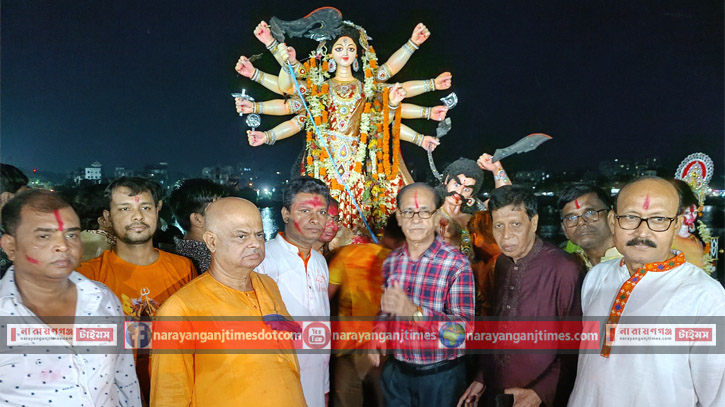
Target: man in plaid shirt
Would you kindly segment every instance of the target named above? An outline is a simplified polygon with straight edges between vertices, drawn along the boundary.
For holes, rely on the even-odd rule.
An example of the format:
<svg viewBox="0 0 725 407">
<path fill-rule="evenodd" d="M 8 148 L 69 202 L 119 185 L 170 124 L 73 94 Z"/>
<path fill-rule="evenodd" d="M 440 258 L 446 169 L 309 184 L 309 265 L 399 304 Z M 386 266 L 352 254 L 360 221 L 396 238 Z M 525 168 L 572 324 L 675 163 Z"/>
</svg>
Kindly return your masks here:
<svg viewBox="0 0 725 407">
<path fill-rule="evenodd" d="M 442 337 L 443 327 L 447 321 L 460 321 L 459 327 L 465 330 L 465 322 L 474 319 L 474 280 L 469 261 L 459 250 L 441 240 L 435 233 L 439 220 L 437 210 L 440 205 L 440 199 L 433 188 L 423 183 L 414 183 L 403 188 L 398 192 L 396 218 L 406 236 L 406 244 L 392 252 L 383 264 L 383 280 L 386 288 L 381 301 L 381 319 L 396 321 L 414 320 L 415 324 L 394 323 L 387 326 L 396 326 L 398 333 L 403 333 L 401 327 L 408 327 L 408 331 L 433 334 L 442 345 L 439 350 L 431 348 L 430 341 L 409 340 L 405 337 L 387 345 L 394 350 L 383 370 L 382 381 L 386 406 L 416 406 L 420 405 L 453 406 L 466 385 L 466 369 L 463 360 L 464 351 L 457 341 L 451 342 Z M 380 360 L 380 354 L 371 354 L 371 362 L 377 366 Z"/>
</svg>

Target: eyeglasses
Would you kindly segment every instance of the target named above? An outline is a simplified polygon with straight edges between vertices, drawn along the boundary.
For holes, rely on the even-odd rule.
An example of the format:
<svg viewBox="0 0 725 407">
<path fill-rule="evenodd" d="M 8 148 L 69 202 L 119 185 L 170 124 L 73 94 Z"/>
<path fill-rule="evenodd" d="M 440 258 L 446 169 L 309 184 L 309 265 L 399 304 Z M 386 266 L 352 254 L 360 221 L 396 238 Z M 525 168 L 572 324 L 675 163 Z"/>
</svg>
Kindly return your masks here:
<svg viewBox="0 0 725 407">
<path fill-rule="evenodd" d="M 600 209 L 598 210 L 589 210 L 585 211 L 582 215 L 570 215 L 562 218 L 561 220 L 566 227 L 576 227 L 579 223 L 579 218 L 583 219 L 587 223 L 592 223 L 598 221 L 600 217 L 599 212 L 605 212 L 609 209 Z"/>
<path fill-rule="evenodd" d="M 416 214 L 418 215 L 420 219 L 426 219 L 431 218 L 432 214 L 433 216 L 434 211 L 426 210 L 415 211 L 411 210 L 404 210 L 400 212 L 401 216 L 406 219 L 412 219 Z"/>
<path fill-rule="evenodd" d="M 668 230 L 676 218 L 672 217 L 659 216 L 655 216 L 647 218 L 642 218 L 636 215 L 615 215 L 619 226 L 625 230 L 633 230 L 638 229 L 642 222 L 646 222 L 649 229 L 656 232 L 663 232 Z"/>
</svg>

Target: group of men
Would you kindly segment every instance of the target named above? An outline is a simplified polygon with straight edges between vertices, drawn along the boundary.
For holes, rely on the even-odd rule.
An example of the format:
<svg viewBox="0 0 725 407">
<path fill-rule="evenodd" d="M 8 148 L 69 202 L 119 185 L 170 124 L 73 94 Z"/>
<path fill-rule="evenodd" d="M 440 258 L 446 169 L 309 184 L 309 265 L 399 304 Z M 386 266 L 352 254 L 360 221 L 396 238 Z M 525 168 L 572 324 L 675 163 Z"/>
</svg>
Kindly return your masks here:
<svg viewBox="0 0 725 407">
<path fill-rule="evenodd" d="M 299 321 L 320 320 L 330 326 L 330 297 L 338 298 L 338 316 L 377 318 L 376 328 L 409 320 L 418 331 L 429 332 L 434 321 L 475 321 L 476 283 L 468 256 L 461 251 L 460 241 L 447 243 L 443 218 L 461 223 L 460 207 L 472 196 L 478 177 L 465 172 L 447 174 L 445 195 L 424 183 L 413 183 L 399 190 L 391 223 L 399 225 L 402 235 L 390 227 L 380 245 L 346 245 L 329 264 L 317 248 L 330 220 L 328 188 L 320 181 L 309 177 L 294 178 L 285 188 L 281 213 L 284 226 L 274 239 L 266 242 L 260 212 L 251 202 L 216 191 L 208 201 L 184 204 L 172 196 L 174 212 L 183 217 L 187 240 L 194 240 L 193 260 L 153 248 L 153 237 L 163 202 L 158 184 L 139 178 L 121 178 L 108 185 L 103 215 L 117 239 L 114 248 L 81 265 L 80 221 L 69 203 L 52 192 L 41 190 L 17 191 L 17 196 L 2 201 L 2 248 L 13 264 L 0 282 L 0 313 L 9 323 L 35 321 L 54 327 L 53 317 L 99 316 L 182 321 L 247 317 L 277 331 L 300 334 Z M 725 405 L 725 353 L 721 347 L 684 347 L 666 352 L 646 349 L 628 353 L 601 329 L 600 349 L 572 354 L 554 352 L 498 352 L 477 357 L 473 376 L 463 348 L 422 349 L 413 344 L 378 343 L 374 352 L 353 350 L 336 356 L 331 387 L 329 351 L 294 352 L 288 340 L 272 341 L 264 352 L 204 352 L 191 350 L 134 354 L 124 350 L 103 354 L 84 351 L 67 343 L 66 352 L 38 354 L 5 350 L 0 355 L 0 393 L 9 405 L 105 405 L 140 406 L 148 399 L 152 406 L 263 405 L 294 406 L 362 405 L 362 384 L 373 372 L 386 406 L 506 405 L 510 401 L 514 406 Z M 653 177 L 636 180 L 622 188 L 612 207 L 609 195 L 590 185 L 576 184 L 561 192 L 559 203 L 563 231 L 572 243 L 573 256 L 537 237 L 538 211 L 535 195 L 524 187 L 511 185 L 502 168 L 493 168 L 502 181 L 487 201 L 493 236 L 501 252 L 495 263 L 490 290 L 483 294 L 490 305 L 490 316 L 505 320 L 594 320 L 609 328 L 637 317 L 648 317 L 657 323 L 671 323 L 674 317 L 690 317 L 688 324 L 721 324 L 725 311 L 725 289 L 670 248 L 683 219 L 681 197 L 668 181 Z M 444 214 L 440 209 L 444 199 L 450 198 Z M 193 247 L 177 240 L 177 247 Z"/>
</svg>

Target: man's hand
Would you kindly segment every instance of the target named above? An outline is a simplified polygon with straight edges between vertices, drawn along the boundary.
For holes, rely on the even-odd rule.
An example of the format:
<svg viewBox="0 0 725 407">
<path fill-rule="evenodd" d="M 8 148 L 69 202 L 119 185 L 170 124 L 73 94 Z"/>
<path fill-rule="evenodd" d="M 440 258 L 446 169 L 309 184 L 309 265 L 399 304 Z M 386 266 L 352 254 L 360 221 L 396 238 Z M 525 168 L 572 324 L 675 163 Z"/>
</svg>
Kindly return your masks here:
<svg viewBox="0 0 725 407">
<path fill-rule="evenodd" d="M 486 387 L 483 383 L 477 381 L 473 381 L 461 397 L 458 402 L 457 407 L 477 407 L 480 397 L 483 393 Z"/>
<path fill-rule="evenodd" d="M 393 285 L 386 288 L 382 296 L 381 303 L 381 308 L 382 312 L 391 314 L 395 316 L 404 317 L 411 317 L 417 308 L 407 296 L 405 292 L 395 282 Z"/>
<path fill-rule="evenodd" d="M 510 394 L 514 395 L 514 407 L 539 407 L 542 401 L 536 393 L 536 392 L 530 389 L 518 388 L 509 388 L 504 391 L 505 394 Z"/>
<path fill-rule="evenodd" d="M 385 342 L 375 341 L 373 343 L 374 348 L 372 349 L 375 351 L 367 354 L 368 359 L 372 366 L 376 367 L 380 366 L 381 360 L 381 355 L 384 356 L 386 352 Z"/>
<path fill-rule="evenodd" d="M 495 174 L 499 170 L 502 168 L 500 161 L 493 163 L 492 160 L 493 156 L 487 153 L 484 153 L 478 158 L 477 163 L 480 168 L 491 172 Z"/>
</svg>

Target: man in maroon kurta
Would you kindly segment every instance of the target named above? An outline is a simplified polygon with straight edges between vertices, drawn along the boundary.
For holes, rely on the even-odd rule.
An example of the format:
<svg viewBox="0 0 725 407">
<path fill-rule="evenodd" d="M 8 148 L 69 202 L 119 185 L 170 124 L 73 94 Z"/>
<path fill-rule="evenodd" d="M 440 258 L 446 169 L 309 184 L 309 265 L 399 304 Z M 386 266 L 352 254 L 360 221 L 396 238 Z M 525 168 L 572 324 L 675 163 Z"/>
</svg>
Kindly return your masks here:
<svg viewBox="0 0 725 407">
<path fill-rule="evenodd" d="M 494 190 L 488 203 L 492 216 L 494 237 L 502 252 L 495 267 L 493 315 L 505 320 L 547 319 L 552 320 L 581 316 L 580 293 L 583 275 L 577 263 L 561 250 L 535 236 L 538 220 L 536 200 L 530 190 L 520 186 L 505 186 Z M 562 355 L 552 351 L 537 352 L 484 355 L 481 359 L 479 375 L 463 396 L 459 405 L 471 404 L 487 388 L 486 398 L 493 398 L 502 393 L 514 395 L 515 406 L 549 406 L 566 405 L 575 377 L 575 355 Z"/>
</svg>

